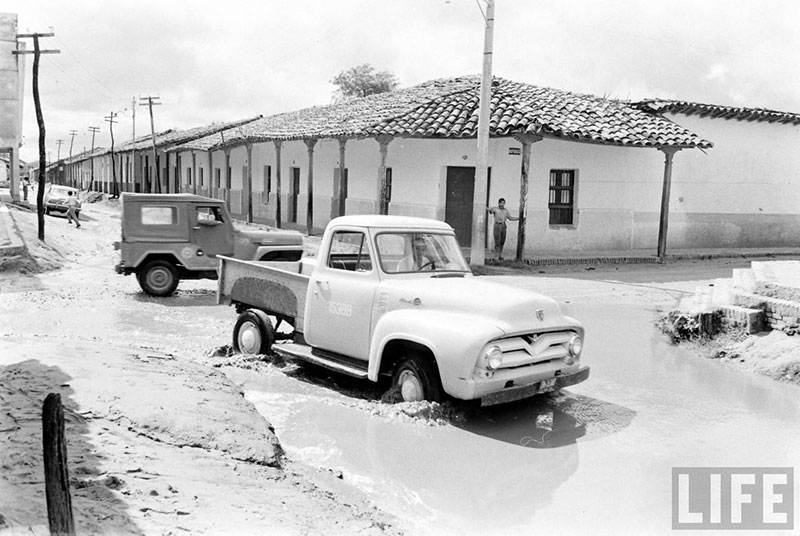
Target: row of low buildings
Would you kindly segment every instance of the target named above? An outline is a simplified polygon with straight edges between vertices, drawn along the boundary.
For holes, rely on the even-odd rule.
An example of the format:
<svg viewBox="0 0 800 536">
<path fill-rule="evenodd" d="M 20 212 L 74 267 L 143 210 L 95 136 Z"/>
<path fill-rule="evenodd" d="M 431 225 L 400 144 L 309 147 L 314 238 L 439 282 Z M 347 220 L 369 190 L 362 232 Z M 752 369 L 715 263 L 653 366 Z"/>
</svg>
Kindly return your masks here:
<svg viewBox="0 0 800 536">
<path fill-rule="evenodd" d="M 524 216 L 509 228 L 509 243 L 519 244 L 518 257 L 527 258 L 554 252 L 679 248 L 783 247 L 800 245 L 800 114 L 672 101 L 622 102 L 495 78 L 492 85 L 488 194 L 487 205 L 504 196 L 512 213 Z M 414 87 L 325 106 L 182 131 L 168 131 L 120 145 L 113 154 L 105 148 L 58 162 L 48 170 L 54 180 L 104 192 L 189 192 L 226 199 L 233 214 L 245 220 L 318 233 L 336 215 L 381 213 L 427 217 L 446 221 L 454 227 L 463 246 L 471 244 L 480 76 L 433 80 Z"/>
</svg>

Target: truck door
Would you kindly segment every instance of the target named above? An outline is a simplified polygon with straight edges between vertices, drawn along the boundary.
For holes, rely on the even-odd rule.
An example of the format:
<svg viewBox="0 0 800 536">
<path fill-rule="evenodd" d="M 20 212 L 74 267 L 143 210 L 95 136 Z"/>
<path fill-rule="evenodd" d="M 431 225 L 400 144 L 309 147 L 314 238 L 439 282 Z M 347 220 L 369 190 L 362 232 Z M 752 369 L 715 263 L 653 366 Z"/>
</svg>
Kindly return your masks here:
<svg viewBox="0 0 800 536">
<path fill-rule="evenodd" d="M 378 282 L 378 278 L 366 234 L 361 231 L 337 231 L 333 235 L 327 259 L 321 259 L 309 286 L 304 337 L 312 346 L 359 359 L 368 360 L 373 301 Z"/>
<path fill-rule="evenodd" d="M 221 206 L 215 205 L 196 205 L 194 213 L 189 216 L 192 221 L 192 241 L 203 250 L 207 258 L 214 259 L 216 255 L 232 255 L 234 250 L 233 224 L 224 212 Z M 216 260 L 212 263 L 216 267 Z"/>
</svg>

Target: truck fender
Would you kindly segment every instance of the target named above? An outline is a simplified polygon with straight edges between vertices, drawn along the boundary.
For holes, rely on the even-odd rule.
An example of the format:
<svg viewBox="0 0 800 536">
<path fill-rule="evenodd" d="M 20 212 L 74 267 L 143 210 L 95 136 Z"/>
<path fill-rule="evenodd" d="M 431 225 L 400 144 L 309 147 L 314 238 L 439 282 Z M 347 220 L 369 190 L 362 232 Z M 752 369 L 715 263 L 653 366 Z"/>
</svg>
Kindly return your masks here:
<svg viewBox="0 0 800 536">
<path fill-rule="evenodd" d="M 255 252 L 252 260 L 259 260 L 266 255 L 273 253 L 277 253 L 279 257 L 284 252 L 289 252 L 293 253 L 292 257 L 296 256 L 299 258 L 283 259 L 280 258 L 268 260 L 290 260 L 297 261 L 302 254 L 303 249 L 302 246 L 280 245 L 274 245 L 270 246 L 259 246 Z"/>
<path fill-rule="evenodd" d="M 455 392 L 455 385 L 462 379 L 470 375 L 476 363 L 467 356 L 475 356 L 475 361 L 480 351 L 489 340 L 502 336 L 503 332 L 496 326 L 486 321 L 485 317 L 478 314 L 443 311 L 427 311 L 415 309 L 401 309 L 387 313 L 379 318 L 373 330 L 368 370 L 368 376 L 373 382 L 378 380 L 383 358 L 387 345 L 393 341 L 400 340 L 407 341 L 423 346 L 431 352 L 436 363 L 445 392 Z"/>
</svg>

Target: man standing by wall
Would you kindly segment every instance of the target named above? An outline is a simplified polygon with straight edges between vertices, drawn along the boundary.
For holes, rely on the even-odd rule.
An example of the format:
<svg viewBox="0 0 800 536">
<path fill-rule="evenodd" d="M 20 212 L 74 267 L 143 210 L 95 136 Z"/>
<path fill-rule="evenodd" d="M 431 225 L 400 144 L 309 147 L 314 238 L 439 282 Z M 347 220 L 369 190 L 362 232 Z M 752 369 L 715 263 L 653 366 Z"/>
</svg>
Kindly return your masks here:
<svg viewBox="0 0 800 536">
<path fill-rule="evenodd" d="M 511 215 L 509 211 L 505 207 L 505 198 L 499 198 L 497 207 L 487 207 L 487 211 L 493 215 L 494 221 L 493 235 L 494 239 L 494 248 L 498 260 L 503 260 L 502 253 L 506 238 L 507 225 L 506 224 L 507 220 L 515 221 L 519 218 Z"/>
</svg>

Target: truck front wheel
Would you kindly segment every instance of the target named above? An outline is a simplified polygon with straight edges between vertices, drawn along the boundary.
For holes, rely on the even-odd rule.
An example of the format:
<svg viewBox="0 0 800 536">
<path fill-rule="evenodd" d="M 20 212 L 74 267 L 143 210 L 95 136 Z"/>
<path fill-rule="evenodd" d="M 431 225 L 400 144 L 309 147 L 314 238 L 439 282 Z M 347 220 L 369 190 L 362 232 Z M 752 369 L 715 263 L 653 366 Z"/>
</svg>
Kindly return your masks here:
<svg viewBox="0 0 800 536">
<path fill-rule="evenodd" d="M 179 281 L 179 276 L 176 267 L 170 262 L 163 260 L 156 260 L 150 262 L 137 272 L 137 279 L 143 291 L 152 296 L 162 297 L 171 295 L 177 288 Z"/>
<path fill-rule="evenodd" d="M 400 361 L 393 374 L 392 387 L 401 395 L 403 402 L 421 401 L 425 400 L 439 402 L 442 398 L 442 391 L 438 372 L 432 359 L 427 359 L 419 354 L 412 354 L 406 358 Z"/>
<path fill-rule="evenodd" d="M 250 309 L 240 314 L 234 327 L 233 336 L 233 347 L 235 351 L 246 355 L 267 354 L 275 341 L 275 333 L 271 322 L 265 313 L 261 311 L 253 309 Z"/>
</svg>

